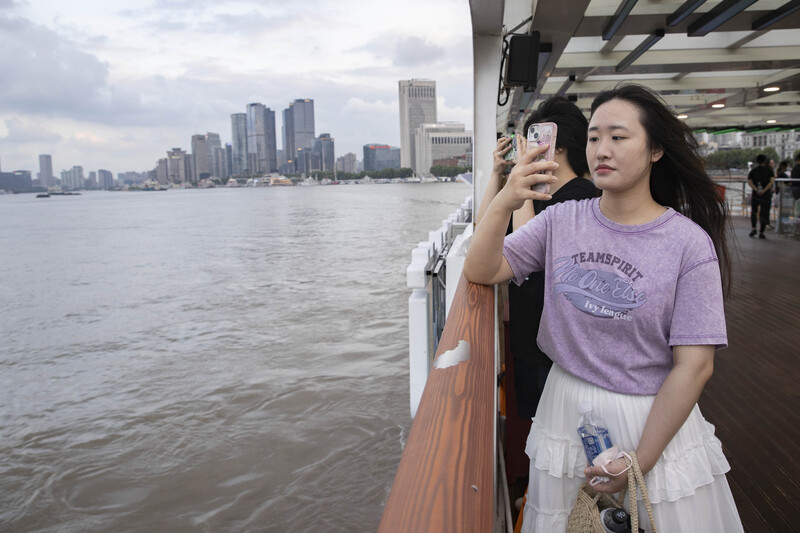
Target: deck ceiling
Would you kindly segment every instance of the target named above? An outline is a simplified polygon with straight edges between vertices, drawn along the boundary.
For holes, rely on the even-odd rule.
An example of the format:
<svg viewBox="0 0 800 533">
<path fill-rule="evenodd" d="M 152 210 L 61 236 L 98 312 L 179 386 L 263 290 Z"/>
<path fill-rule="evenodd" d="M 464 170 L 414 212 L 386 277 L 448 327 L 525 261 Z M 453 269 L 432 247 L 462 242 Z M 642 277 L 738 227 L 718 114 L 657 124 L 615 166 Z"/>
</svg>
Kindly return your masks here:
<svg viewBox="0 0 800 533">
<path fill-rule="evenodd" d="M 542 43 L 552 43 L 552 53 L 540 67 L 541 72 L 536 90 L 525 94 L 520 87 L 513 90 L 508 104 L 498 108 L 498 126 L 521 121 L 540 100 L 557 94 L 572 75 L 575 81 L 562 93 L 577 99 L 577 104 L 588 113 L 591 101 L 598 92 L 621 81 L 632 80 L 654 88 L 694 128 L 720 128 L 800 127 L 800 0 L 739 0 L 739 5 L 751 3 L 748 7 L 703 36 L 687 36 L 713 10 L 737 4 L 737 0 L 713 1 L 649 0 L 540 0 L 532 2 L 532 21 L 514 33 L 523 33 L 530 29 L 540 31 Z M 660 31 L 665 35 L 628 66 L 618 71 L 617 66 L 650 35 Z M 610 40 L 602 38 L 616 11 L 626 3 L 634 5 Z M 677 25 L 667 26 L 667 19 L 684 5 L 701 4 Z M 756 23 L 783 8 L 795 11 L 762 29 L 753 29 Z M 763 91 L 770 86 L 779 87 L 777 92 Z"/>
</svg>

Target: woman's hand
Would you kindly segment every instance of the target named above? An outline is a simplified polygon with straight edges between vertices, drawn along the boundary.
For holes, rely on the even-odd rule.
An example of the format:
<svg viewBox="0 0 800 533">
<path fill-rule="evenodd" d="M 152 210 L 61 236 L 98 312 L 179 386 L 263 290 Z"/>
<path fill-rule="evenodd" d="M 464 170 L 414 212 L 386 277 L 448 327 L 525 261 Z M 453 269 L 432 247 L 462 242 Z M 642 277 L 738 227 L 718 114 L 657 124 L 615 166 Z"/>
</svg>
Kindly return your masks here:
<svg viewBox="0 0 800 533">
<path fill-rule="evenodd" d="M 608 476 L 601 467 L 597 466 L 586 467 L 584 473 L 588 483 L 593 477 L 600 476 L 610 479 L 609 481 L 598 483 L 592 487 L 599 492 L 613 494 L 620 492 L 628 488 L 628 473 L 627 471 L 617 476 Z M 609 473 L 616 474 L 622 472 L 628 467 L 627 460 L 623 457 L 612 461 L 605 466 Z"/>
<path fill-rule="evenodd" d="M 493 162 L 492 173 L 497 175 L 502 176 L 507 168 L 513 165 L 513 162 L 505 160 L 505 156 L 512 149 L 511 140 L 509 137 L 502 137 L 497 140 L 496 148 L 493 154 Z"/>
<path fill-rule="evenodd" d="M 558 164 L 550 161 L 535 161 L 535 159 L 547 150 L 548 145 L 534 146 L 530 151 L 521 152 L 518 162 L 511 171 L 506 184 L 494 200 L 502 203 L 503 209 L 507 212 L 512 212 L 522 207 L 527 200 L 551 200 L 551 195 L 533 191 L 532 187 L 539 183 L 552 183 L 558 180 L 554 176 L 544 173 L 548 171 L 553 171 L 558 168 Z M 525 145 L 520 137 L 518 141 L 518 148 Z"/>
</svg>

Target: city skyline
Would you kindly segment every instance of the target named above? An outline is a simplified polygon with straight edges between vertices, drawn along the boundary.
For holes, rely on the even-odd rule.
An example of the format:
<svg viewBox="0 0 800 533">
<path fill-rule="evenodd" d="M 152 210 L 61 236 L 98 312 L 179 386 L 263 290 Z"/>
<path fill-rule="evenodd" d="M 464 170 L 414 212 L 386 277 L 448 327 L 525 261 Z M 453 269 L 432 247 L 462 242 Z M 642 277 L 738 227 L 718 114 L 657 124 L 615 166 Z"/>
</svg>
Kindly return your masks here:
<svg viewBox="0 0 800 533">
<path fill-rule="evenodd" d="M 0 89 L 0 159 L 3 171 L 31 170 L 35 177 L 40 153 L 52 155 L 53 175 L 78 164 L 87 169 L 111 169 L 114 173 L 151 170 L 175 146 L 190 152 L 191 135 L 218 132 L 223 146 L 231 142 L 231 114 L 245 112 L 247 103 L 258 102 L 276 112 L 277 134 L 281 145 L 282 110 L 297 98 L 314 98 L 316 129 L 336 139 L 336 154 L 361 153 L 364 144 L 378 142 L 400 146 L 397 82 L 405 78 L 437 79 L 439 120 L 472 123 L 472 64 L 467 0 L 445 0 L 434 5 L 416 0 L 399 5 L 374 5 L 351 2 L 310 2 L 300 11 L 275 2 L 209 2 L 205 0 L 157 0 L 143 5 L 125 0 L 111 6 L 80 0 L 66 5 L 49 0 L 33 3 L 16 0 L 0 0 L 0 65 L 9 82 Z"/>
</svg>

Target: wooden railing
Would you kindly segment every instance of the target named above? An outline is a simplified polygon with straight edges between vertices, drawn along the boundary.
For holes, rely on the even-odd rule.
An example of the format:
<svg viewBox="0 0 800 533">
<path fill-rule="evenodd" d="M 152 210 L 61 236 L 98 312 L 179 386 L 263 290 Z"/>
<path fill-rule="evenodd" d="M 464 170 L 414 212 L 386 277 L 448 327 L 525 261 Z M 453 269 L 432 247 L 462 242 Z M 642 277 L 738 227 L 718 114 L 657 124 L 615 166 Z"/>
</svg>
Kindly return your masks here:
<svg viewBox="0 0 800 533">
<path fill-rule="evenodd" d="M 459 364 L 445 368 L 434 368 L 429 375 L 384 511 L 378 532 L 435 532 L 439 533 L 490 532 L 493 527 L 495 492 L 496 371 L 494 353 L 494 288 L 469 283 L 461 277 L 436 354 L 437 360 L 441 355 L 458 348 L 461 341 L 469 343 L 469 358 Z"/>
</svg>

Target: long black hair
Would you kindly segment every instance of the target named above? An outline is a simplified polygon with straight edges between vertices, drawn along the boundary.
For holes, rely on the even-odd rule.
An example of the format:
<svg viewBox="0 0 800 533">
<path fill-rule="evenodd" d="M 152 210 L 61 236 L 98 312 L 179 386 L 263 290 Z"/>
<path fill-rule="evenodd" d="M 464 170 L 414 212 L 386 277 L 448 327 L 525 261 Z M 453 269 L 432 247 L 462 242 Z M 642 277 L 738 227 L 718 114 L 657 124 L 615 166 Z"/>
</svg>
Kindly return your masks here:
<svg viewBox="0 0 800 533">
<path fill-rule="evenodd" d="M 531 124 L 539 122 L 554 122 L 558 128 L 556 139 L 556 148 L 563 148 L 567 150 L 567 159 L 570 165 L 579 177 L 586 177 L 589 173 L 589 168 L 586 158 L 585 152 L 588 134 L 588 121 L 576 104 L 561 96 L 556 96 L 543 101 L 524 124 L 523 134 L 527 134 L 527 131 Z"/>
<path fill-rule="evenodd" d="M 706 172 L 703 160 L 699 154 L 699 145 L 692 132 L 691 128 L 673 114 L 662 99 L 651 89 L 633 83 L 624 83 L 598 94 L 591 106 L 592 116 L 600 105 L 615 99 L 630 102 L 638 109 L 641 123 L 647 135 L 649 148 L 661 148 L 664 155 L 656 162 L 652 164 L 650 176 L 650 189 L 653 199 L 661 205 L 671 207 L 692 220 L 706 231 L 714 244 L 720 267 L 724 295 L 729 296 L 731 285 L 731 259 L 726 237 L 726 232 L 729 222 L 728 209 L 716 185 Z"/>
</svg>

